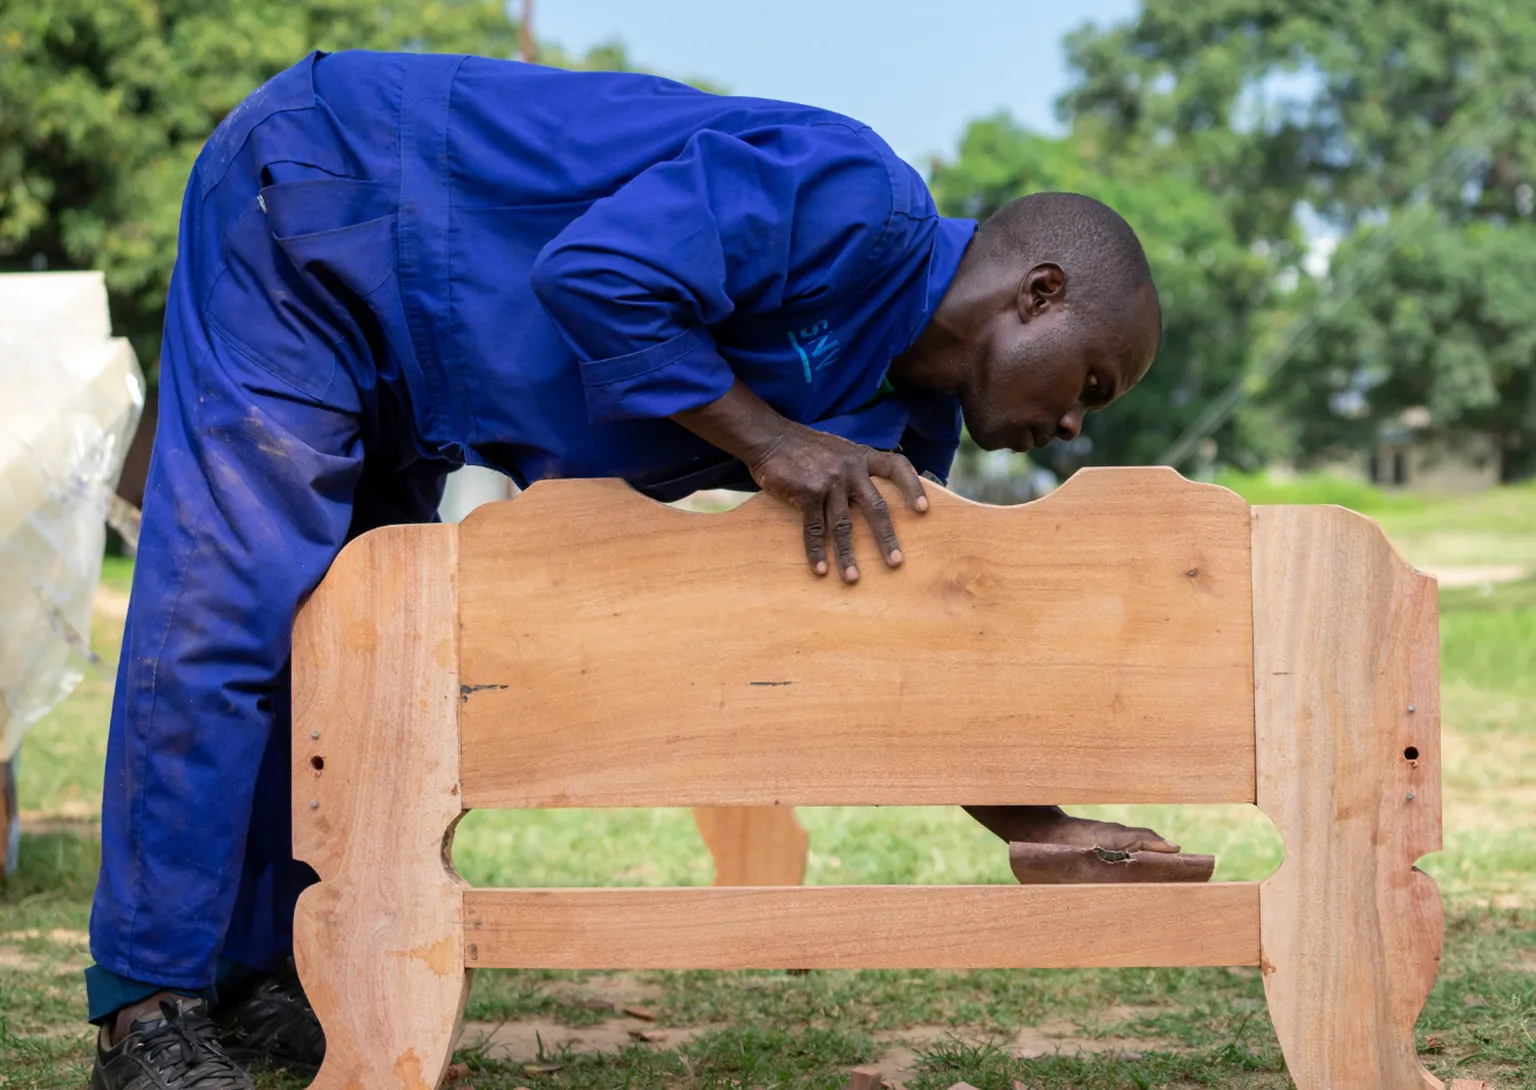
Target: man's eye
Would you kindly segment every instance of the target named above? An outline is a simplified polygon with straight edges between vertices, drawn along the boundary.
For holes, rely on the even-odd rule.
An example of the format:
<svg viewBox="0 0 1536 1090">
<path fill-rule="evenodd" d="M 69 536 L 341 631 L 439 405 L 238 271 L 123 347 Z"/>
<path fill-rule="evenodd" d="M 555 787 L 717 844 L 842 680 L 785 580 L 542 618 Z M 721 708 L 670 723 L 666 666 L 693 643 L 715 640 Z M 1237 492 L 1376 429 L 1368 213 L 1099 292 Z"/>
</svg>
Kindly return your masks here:
<svg viewBox="0 0 1536 1090">
<path fill-rule="evenodd" d="M 1089 374 L 1086 388 L 1088 393 L 1093 394 L 1097 394 L 1101 388 L 1101 384 L 1097 375 Z"/>
</svg>

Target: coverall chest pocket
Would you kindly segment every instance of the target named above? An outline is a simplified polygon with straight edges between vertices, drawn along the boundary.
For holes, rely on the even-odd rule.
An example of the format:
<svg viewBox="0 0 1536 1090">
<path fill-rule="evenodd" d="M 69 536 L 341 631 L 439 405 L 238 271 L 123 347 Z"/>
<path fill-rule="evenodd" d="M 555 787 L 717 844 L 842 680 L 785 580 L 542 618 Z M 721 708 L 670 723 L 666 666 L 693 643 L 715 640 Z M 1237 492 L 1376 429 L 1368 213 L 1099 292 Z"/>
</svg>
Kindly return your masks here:
<svg viewBox="0 0 1536 1090">
<path fill-rule="evenodd" d="M 204 311 L 209 325 L 233 346 L 284 383 L 314 399 L 324 401 L 343 362 L 351 369 L 371 363 L 371 345 L 377 343 L 378 322 L 369 299 L 394 278 L 395 218 L 390 188 L 353 179 L 325 178 L 267 186 L 225 240 L 225 266 L 208 296 Z"/>
</svg>

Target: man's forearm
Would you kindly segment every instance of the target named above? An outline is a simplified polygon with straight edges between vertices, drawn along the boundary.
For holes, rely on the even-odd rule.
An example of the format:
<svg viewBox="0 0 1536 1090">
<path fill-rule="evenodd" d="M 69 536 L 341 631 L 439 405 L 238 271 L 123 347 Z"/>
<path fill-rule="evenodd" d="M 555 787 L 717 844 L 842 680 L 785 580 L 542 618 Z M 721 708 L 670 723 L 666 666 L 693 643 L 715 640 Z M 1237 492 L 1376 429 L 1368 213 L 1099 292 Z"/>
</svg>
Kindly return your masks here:
<svg viewBox="0 0 1536 1090">
<path fill-rule="evenodd" d="M 677 413 L 670 418 L 719 449 L 735 457 L 751 468 L 769 455 L 795 426 L 738 379 L 722 397 L 701 407 Z"/>
</svg>

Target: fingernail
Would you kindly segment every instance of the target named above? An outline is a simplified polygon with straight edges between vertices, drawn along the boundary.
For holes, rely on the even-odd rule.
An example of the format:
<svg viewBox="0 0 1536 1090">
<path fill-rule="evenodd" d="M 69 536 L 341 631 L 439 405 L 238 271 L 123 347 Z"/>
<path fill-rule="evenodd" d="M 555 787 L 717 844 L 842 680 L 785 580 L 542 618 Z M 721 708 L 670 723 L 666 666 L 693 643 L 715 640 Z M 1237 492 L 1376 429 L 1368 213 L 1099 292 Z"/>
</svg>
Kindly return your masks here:
<svg viewBox="0 0 1536 1090">
<path fill-rule="evenodd" d="M 900 549 L 894 549 L 889 555 L 889 563 L 893 566 L 901 564 L 903 560 L 903 555 Z"/>
<path fill-rule="evenodd" d="M 851 566 L 846 569 L 845 574 L 848 581 L 857 581 L 859 574 L 857 567 Z"/>
<path fill-rule="evenodd" d="M 916 509 L 920 512 L 926 511 L 929 506 L 929 502 L 926 496 L 920 496 L 916 501 Z"/>
<path fill-rule="evenodd" d="M 814 566 L 815 573 L 819 575 L 824 575 L 827 573 L 828 567 L 825 561 L 817 561 Z"/>
</svg>

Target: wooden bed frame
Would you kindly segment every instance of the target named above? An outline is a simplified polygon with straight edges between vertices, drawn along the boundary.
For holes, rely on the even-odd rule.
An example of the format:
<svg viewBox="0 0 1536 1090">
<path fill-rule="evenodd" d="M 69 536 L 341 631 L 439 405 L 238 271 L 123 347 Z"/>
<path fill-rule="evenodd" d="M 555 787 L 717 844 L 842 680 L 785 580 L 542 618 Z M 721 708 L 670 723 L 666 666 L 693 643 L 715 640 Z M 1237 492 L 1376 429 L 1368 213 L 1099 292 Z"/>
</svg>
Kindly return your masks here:
<svg viewBox="0 0 1536 1090">
<path fill-rule="evenodd" d="M 1435 978 L 1443 931 L 1438 889 L 1413 863 L 1441 843 L 1437 604 L 1435 581 L 1404 564 L 1372 521 L 1337 507 L 1259 507 L 1161 468 L 1081 471 L 1049 498 L 1014 509 L 973 504 L 935 488 L 927 516 L 897 515 L 907 563 L 887 571 L 862 530 L 863 581 L 852 588 L 810 575 L 799 551 L 798 514 L 765 497 L 718 516 L 682 512 L 647 500 L 616 481 L 549 482 L 451 525 L 385 527 L 350 544 L 297 618 L 293 657 L 295 850 L 322 878 L 298 903 L 297 966 L 328 1039 L 317 1088 L 436 1088 L 456 1043 L 471 969 L 1258 966 L 1290 1073 L 1301 1090 L 1392 1090 L 1442 1086 L 1417 1061 L 1412 1027 Z M 702 888 L 469 889 L 449 856 L 455 823 L 471 808 L 1099 803 L 1256 803 L 1282 834 L 1286 859 L 1264 883 L 929 887 L 749 885 Z M 715 846 L 742 832 L 726 820 Z"/>
</svg>

